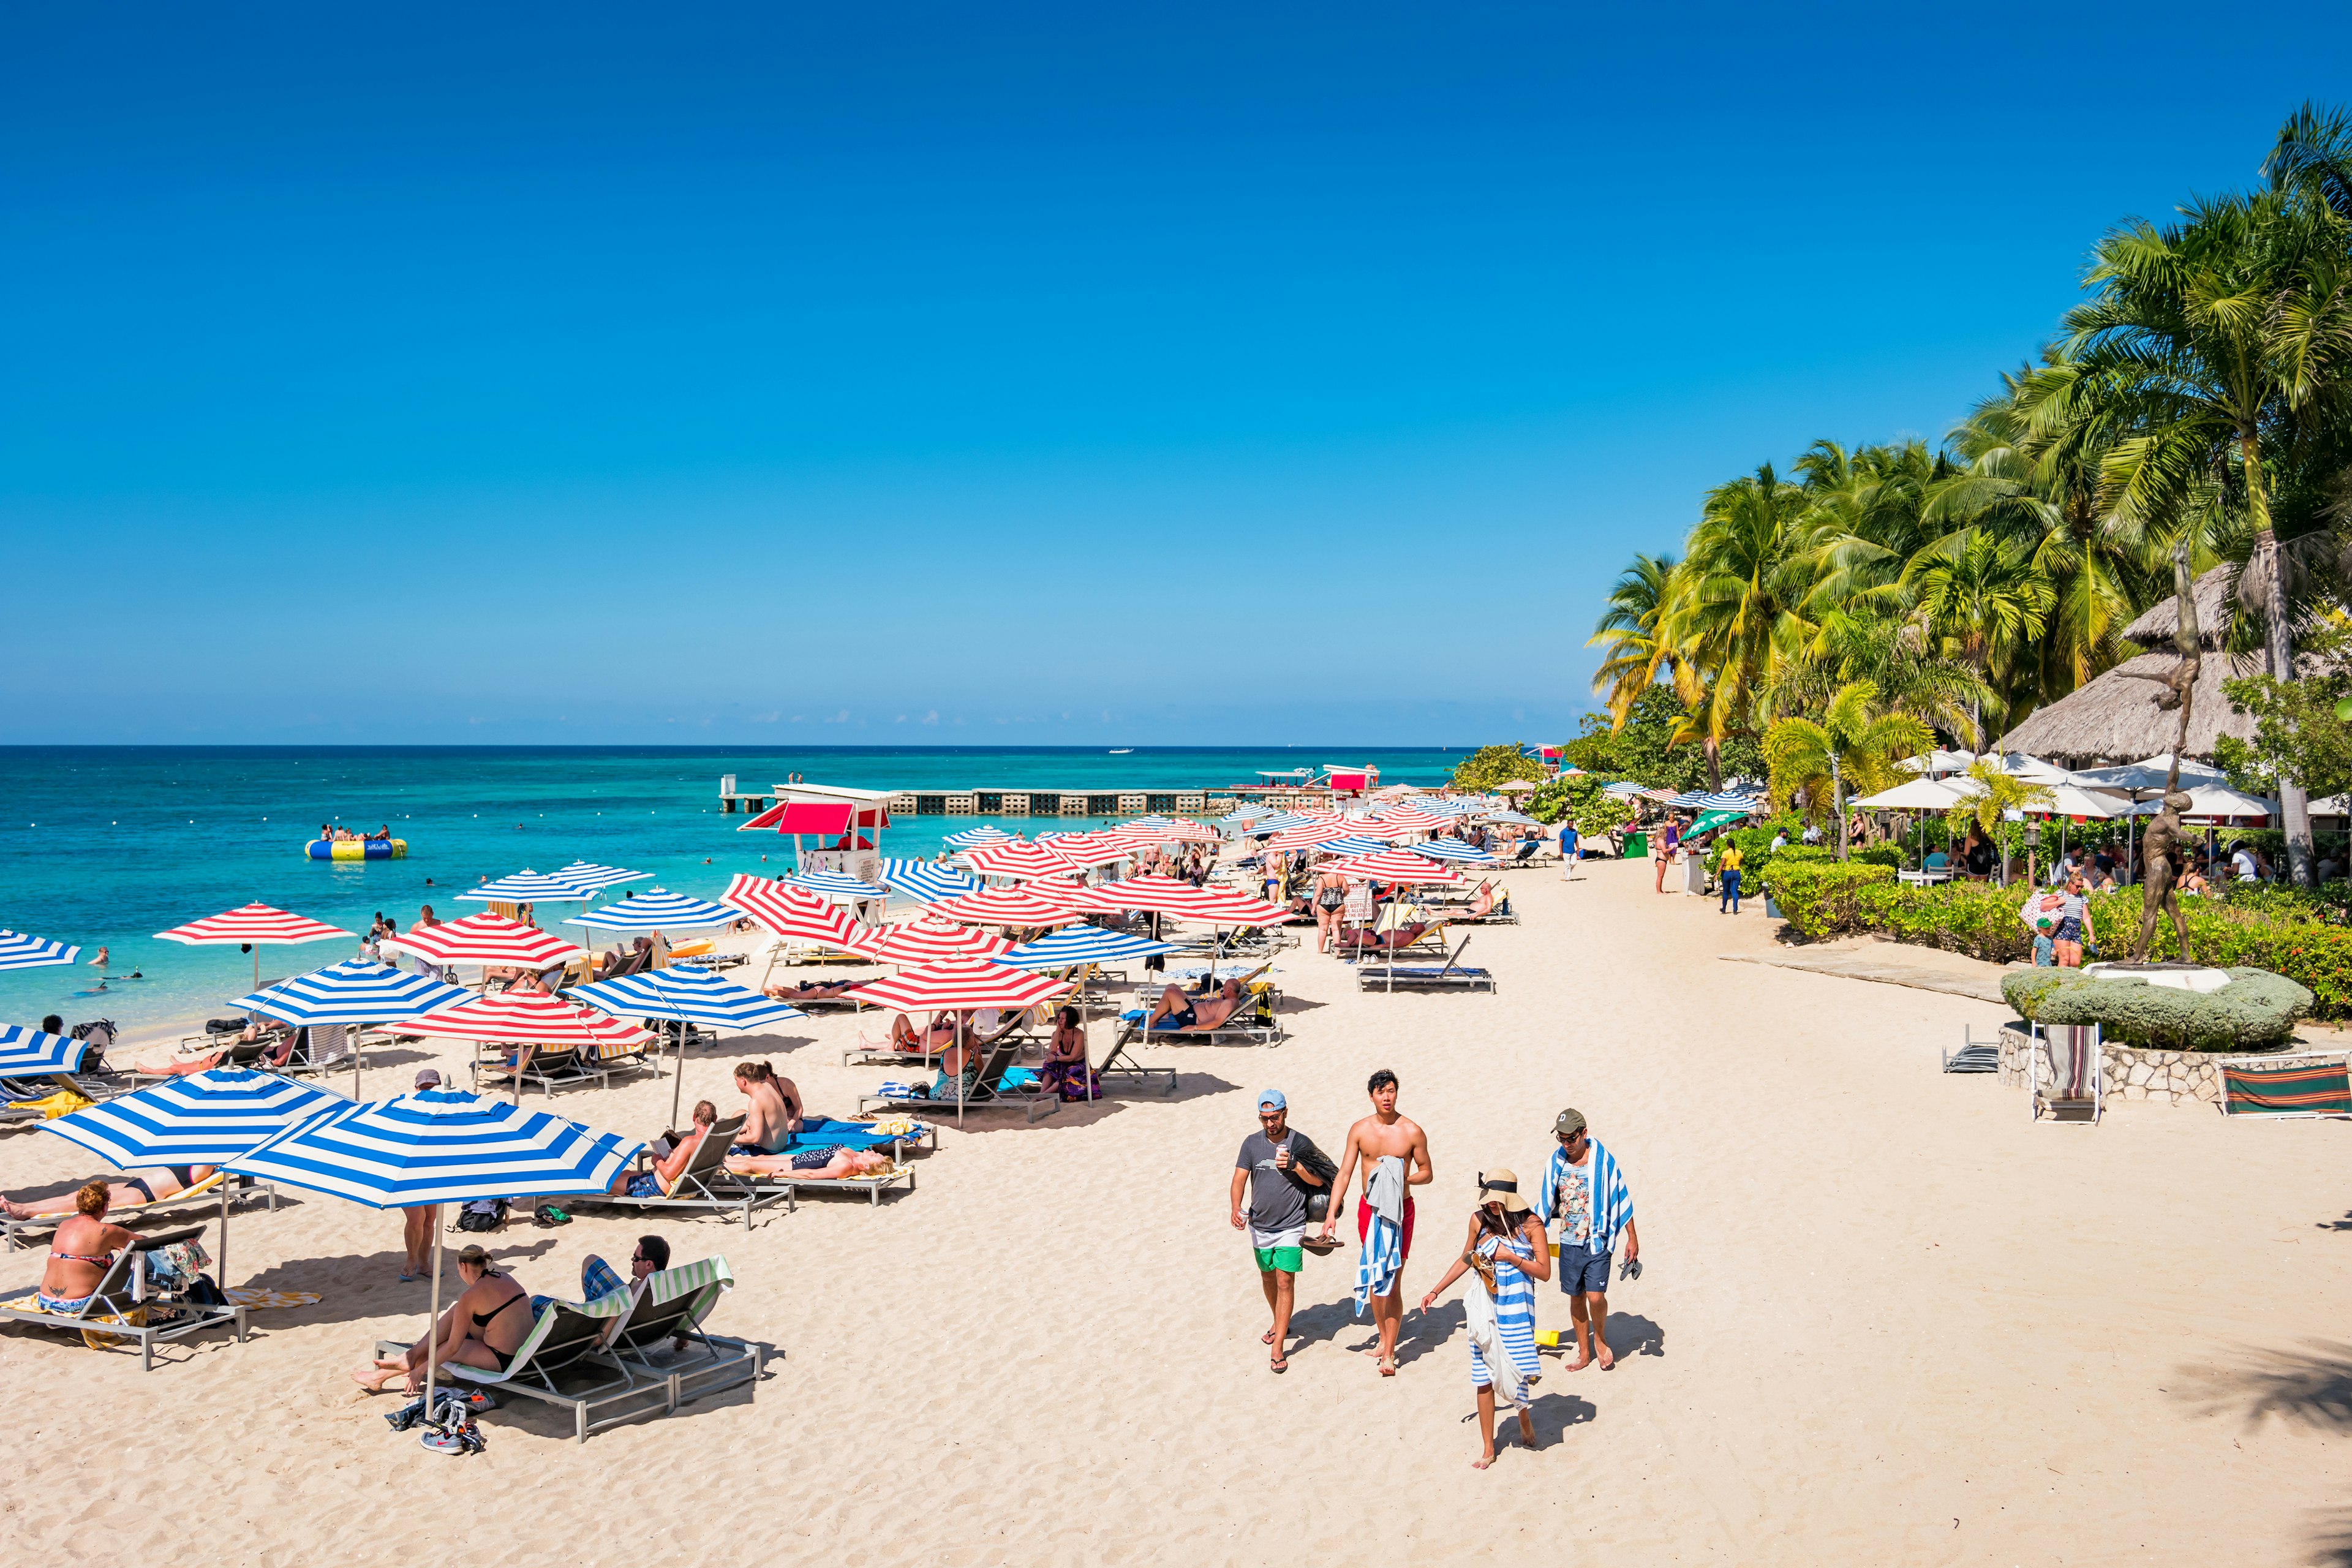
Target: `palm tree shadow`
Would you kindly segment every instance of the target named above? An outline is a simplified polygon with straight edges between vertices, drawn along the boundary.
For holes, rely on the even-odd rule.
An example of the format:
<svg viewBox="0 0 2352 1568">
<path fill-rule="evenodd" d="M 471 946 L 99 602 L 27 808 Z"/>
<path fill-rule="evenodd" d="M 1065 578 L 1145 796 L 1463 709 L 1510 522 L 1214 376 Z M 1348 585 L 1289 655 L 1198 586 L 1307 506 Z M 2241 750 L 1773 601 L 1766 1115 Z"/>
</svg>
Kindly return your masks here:
<svg viewBox="0 0 2352 1568">
<path fill-rule="evenodd" d="M 2352 1508 L 2337 1508 L 2315 1511 L 2315 1519 L 2309 1543 L 2310 1562 L 2324 1568 L 2352 1568 Z"/>
<path fill-rule="evenodd" d="M 2315 1228 L 2326 1231 L 2346 1232 L 2352 1232 L 2352 1212 L 2347 1212 L 2344 1217 L 2334 1220 L 2315 1223 Z"/>
<path fill-rule="evenodd" d="M 2252 1351 L 2235 1367 L 2195 1366 L 2181 1369 L 2188 1386 L 2178 1396 L 2200 1402 L 2200 1415 L 2217 1415 L 2242 1407 L 2246 1425 L 2252 1427 L 2272 1415 L 2300 1426 L 2337 1432 L 2352 1432 L 2352 1346 L 2314 1339 L 2300 1349 Z"/>
</svg>

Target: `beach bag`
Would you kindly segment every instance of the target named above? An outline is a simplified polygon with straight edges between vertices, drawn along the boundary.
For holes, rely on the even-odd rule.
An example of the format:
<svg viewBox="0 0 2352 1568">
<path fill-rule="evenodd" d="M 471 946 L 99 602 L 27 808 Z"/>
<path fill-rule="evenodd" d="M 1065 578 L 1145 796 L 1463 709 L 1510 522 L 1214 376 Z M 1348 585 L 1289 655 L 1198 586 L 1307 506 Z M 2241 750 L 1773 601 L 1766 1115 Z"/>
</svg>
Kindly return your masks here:
<svg viewBox="0 0 2352 1568">
<path fill-rule="evenodd" d="M 456 1229 L 467 1232 L 492 1232 L 502 1228 L 506 1222 L 507 1201 L 503 1199 L 469 1201 L 464 1206 L 456 1223 Z"/>
<path fill-rule="evenodd" d="M 101 1052 L 112 1043 L 117 1035 L 117 1026 L 111 1019 L 99 1019 L 77 1024 L 70 1029 L 68 1037 L 87 1043 L 95 1050 Z"/>
</svg>

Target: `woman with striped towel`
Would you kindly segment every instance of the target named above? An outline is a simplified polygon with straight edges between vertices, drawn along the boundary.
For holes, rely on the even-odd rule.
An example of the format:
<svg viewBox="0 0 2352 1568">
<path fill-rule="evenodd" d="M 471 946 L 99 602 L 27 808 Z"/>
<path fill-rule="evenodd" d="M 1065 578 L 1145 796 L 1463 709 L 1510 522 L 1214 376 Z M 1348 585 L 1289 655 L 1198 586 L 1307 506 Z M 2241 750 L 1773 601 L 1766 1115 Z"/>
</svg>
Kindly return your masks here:
<svg viewBox="0 0 2352 1568">
<path fill-rule="evenodd" d="M 1483 1470 L 1495 1461 L 1496 1404 L 1498 1398 L 1515 1409 L 1522 1445 L 1532 1451 L 1538 1445 L 1528 1408 L 1534 1384 L 1541 1379 L 1534 1338 L 1534 1282 L 1550 1277 L 1550 1251 L 1542 1224 L 1520 1194 L 1514 1172 L 1500 1168 L 1479 1176 L 1478 1198 L 1461 1254 L 1420 1305 L 1424 1316 L 1440 1295 L 1465 1272 L 1476 1272 L 1482 1283 L 1466 1293 L 1465 1310 L 1484 1452 L 1473 1467 Z"/>
</svg>

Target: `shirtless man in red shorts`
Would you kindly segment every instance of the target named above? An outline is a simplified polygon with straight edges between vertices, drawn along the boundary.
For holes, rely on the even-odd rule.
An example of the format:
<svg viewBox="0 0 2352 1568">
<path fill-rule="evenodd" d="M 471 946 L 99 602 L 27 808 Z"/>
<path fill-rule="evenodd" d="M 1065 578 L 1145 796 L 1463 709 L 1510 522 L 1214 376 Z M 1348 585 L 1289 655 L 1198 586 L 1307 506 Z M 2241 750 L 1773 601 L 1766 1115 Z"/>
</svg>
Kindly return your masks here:
<svg viewBox="0 0 2352 1568">
<path fill-rule="evenodd" d="M 1350 1126 L 1334 1193 L 1345 1194 L 1360 1159 L 1363 1173 L 1362 1188 L 1357 1194 L 1360 1243 L 1367 1237 L 1373 1208 L 1370 1199 L 1376 1173 L 1384 1161 L 1393 1159 L 1400 1164 L 1402 1186 L 1400 1262 L 1388 1293 L 1371 1297 L 1370 1305 L 1379 1337 L 1375 1353 L 1381 1376 L 1394 1376 L 1396 1342 L 1402 1320 L 1404 1293 L 1401 1262 L 1410 1255 L 1415 1209 L 1409 1187 L 1429 1184 L 1433 1174 L 1425 1132 L 1419 1125 L 1396 1112 L 1398 1081 L 1395 1073 L 1384 1068 L 1372 1074 L 1367 1085 L 1374 1112 Z M 1332 1215 L 1322 1223 L 1320 1235 L 1328 1240 L 1335 1226 L 1339 1207 L 1335 1203 Z"/>
</svg>

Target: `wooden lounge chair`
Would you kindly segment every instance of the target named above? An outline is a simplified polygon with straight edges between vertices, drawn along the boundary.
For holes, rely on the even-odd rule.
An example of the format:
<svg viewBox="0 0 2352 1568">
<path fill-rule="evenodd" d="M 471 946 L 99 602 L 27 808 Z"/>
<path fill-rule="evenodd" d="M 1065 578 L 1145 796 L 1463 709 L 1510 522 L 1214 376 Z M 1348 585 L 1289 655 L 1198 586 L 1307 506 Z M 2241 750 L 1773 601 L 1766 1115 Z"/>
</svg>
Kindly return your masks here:
<svg viewBox="0 0 2352 1568">
<path fill-rule="evenodd" d="M 677 1177 L 658 1197 L 641 1197 L 622 1194 L 574 1194 L 571 1201 L 577 1206 L 599 1205 L 658 1212 L 674 1211 L 714 1215 L 724 1220 L 740 1216 L 749 1230 L 755 1211 L 781 1202 L 792 1212 L 791 1190 L 756 1190 L 744 1186 L 724 1171 L 725 1153 L 746 1120 L 741 1114 L 719 1121 L 704 1138 Z M 653 1169 L 651 1157 L 641 1152 L 637 1169 L 640 1173 Z"/>
<path fill-rule="evenodd" d="M 2255 1061 L 2220 1063 L 2221 1088 L 2220 1110 L 2227 1116 L 2247 1118 L 2352 1118 L 2352 1063 L 2343 1052 L 2288 1054 Z"/>
<path fill-rule="evenodd" d="M 1361 963 L 1355 967 L 1359 991 L 1496 991 L 1496 983 L 1491 970 L 1462 965 L 1458 960 L 1471 939 L 1465 936 L 1443 964 L 1402 963 L 1394 961 Z"/>
<path fill-rule="evenodd" d="M 0 1319 L 43 1327 L 80 1332 L 87 1345 L 103 1350 L 134 1338 L 139 1342 L 142 1370 L 152 1370 L 153 1345 L 217 1326 L 232 1326 L 240 1344 L 247 1338 L 247 1309 L 235 1306 L 199 1306 L 174 1296 L 152 1293 L 142 1261 L 146 1253 L 174 1243 L 200 1238 L 205 1227 L 194 1226 L 136 1239 L 120 1251 L 82 1308 L 71 1313 L 52 1311 L 37 1305 L 37 1289 L 32 1287 L 0 1298 Z"/>
<path fill-rule="evenodd" d="M 960 1102 L 951 1095 L 942 1098 L 861 1095 L 857 1109 L 861 1115 L 870 1109 L 937 1117 L 950 1110 L 961 1110 L 990 1108 L 1022 1108 L 1030 1123 L 1056 1111 L 1062 1104 L 1057 1095 L 1045 1091 L 1041 1082 L 1012 1089 L 997 1088 L 1006 1072 L 1017 1065 L 1022 1039 L 1000 1031 L 994 1045 L 982 1059 L 974 1091 Z"/>
<path fill-rule="evenodd" d="M 218 1170 L 192 1185 L 145 1204 L 121 1204 L 110 1206 L 106 1216 L 108 1223 L 131 1226 L 136 1221 L 184 1217 L 198 1211 L 218 1213 L 225 1195 L 232 1208 L 265 1197 L 270 1212 L 276 1212 L 276 1184 L 257 1182 L 250 1176 L 234 1176 Z M 60 1215 L 19 1220 L 0 1215 L 0 1235 L 5 1235 L 5 1250 L 15 1250 L 33 1244 L 26 1238 L 49 1236 L 70 1215 Z"/>
</svg>

